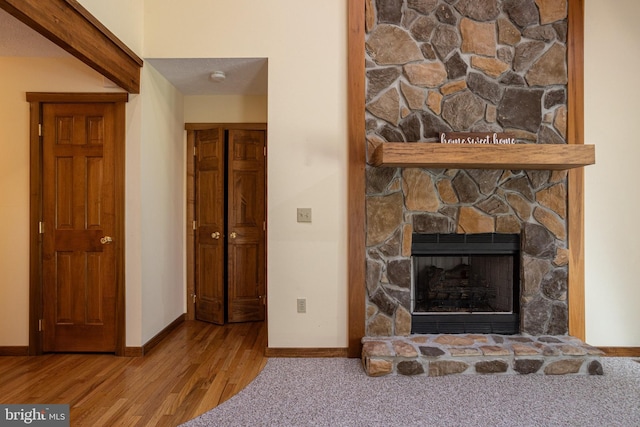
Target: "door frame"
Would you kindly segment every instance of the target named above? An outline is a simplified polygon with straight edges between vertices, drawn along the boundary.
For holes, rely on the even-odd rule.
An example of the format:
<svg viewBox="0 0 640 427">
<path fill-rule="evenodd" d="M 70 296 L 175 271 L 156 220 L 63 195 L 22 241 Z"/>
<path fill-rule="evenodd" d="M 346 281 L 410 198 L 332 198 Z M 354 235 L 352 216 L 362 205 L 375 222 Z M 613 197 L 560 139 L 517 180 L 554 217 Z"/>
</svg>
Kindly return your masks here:
<svg viewBox="0 0 640 427">
<path fill-rule="evenodd" d="M 195 219 L 195 167 L 194 162 L 195 132 L 199 130 L 206 130 L 218 127 L 239 129 L 244 130 L 265 130 L 265 148 L 268 144 L 267 135 L 267 123 L 185 123 L 185 129 L 187 134 L 186 141 L 186 276 L 187 320 L 195 320 L 195 304 L 193 298 L 195 291 L 195 232 L 193 226 Z M 267 156 L 265 156 L 265 223 L 267 223 L 267 206 L 268 200 L 267 196 L 268 190 L 267 169 L 268 167 Z M 266 269 L 268 254 L 267 237 L 268 229 L 267 229 L 264 236 L 265 242 L 265 267 Z M 268 275 L 265 273 L 265 294 L 268 294 Z M 268 312 L 265 299 L 265 322 L 268 322 Z"/>
<path fill-rule="evenodd" d="M 43 190 L 42 186 L 43 172 L 43 150 L 40 132 L 42 120 L 42 106 L 46 103 L 113 103 L 115 108 L 115 142 L 114 151 L 115 173 L 115 213 L 114 244 L 116 267 L 116 356 L 125 356 L 125 277 L 124 273 L 125 223 L 124 219 L 125 187 L 125 144 L 126 132 L 125 127 L 126 117 L 125 104 L 128 100 L 128 93 L 53 93 L 27 92 L 26 99 L 30 104 L 30 190 L 29 245 L 30 249 L 29 262 L 30 277 L 29 282 L 29 355 L 41 355 L 43 347 L 43 336 L 41 328 L 41 320 L 43 316 L 42 240 L 40 230 L 40 223 L 42 216 Z"/>
</svg>

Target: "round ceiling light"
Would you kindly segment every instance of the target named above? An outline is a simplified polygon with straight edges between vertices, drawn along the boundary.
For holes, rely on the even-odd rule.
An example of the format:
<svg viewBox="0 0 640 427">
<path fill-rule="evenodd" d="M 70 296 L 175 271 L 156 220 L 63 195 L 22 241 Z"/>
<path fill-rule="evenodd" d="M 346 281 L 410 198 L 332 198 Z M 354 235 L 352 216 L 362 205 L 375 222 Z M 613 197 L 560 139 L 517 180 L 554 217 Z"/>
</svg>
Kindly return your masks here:
<svg viewBox="0 0 640 427">
<path fill-rule="evenodd" d="M 214 82 L 221 82 L 225 80 L 226 78 L 226 74 L 222 71 L 215 71 L 210 74 L 209 79 Z"/>
</svg>

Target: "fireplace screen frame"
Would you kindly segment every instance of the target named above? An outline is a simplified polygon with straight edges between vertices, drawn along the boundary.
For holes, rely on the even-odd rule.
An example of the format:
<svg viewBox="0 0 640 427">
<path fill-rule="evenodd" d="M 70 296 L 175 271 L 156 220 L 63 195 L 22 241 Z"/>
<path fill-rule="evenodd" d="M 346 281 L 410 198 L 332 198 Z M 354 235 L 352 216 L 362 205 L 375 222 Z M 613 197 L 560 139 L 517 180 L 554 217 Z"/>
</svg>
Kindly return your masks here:
<svg viewBox="0 0 640 427">
<path fill-rule="evenodd" d="M 518 334 L 520 330 L 520 293 L 521 281 L 520 256 L 521 252 L 520 234 L 487 233 L 469 234 L 454 233 L 450 234 L 436 233 L 432 234 L 413 233 L 412 238 L 411 259 L 412 267 L 411 294 L 412 322 L 411 333 L 415 334 L 436 333 L 481 333 Z M 511 310 L 505 312 L 461 311 L 442 312 L 438 311 L 415 311 L 416 287 L 415 283 L 418 275 L 416 271 L 416 257 L 445 257 L 484 256 L 510 256 L 513 261 L 513 293 Z"/>
</svg>

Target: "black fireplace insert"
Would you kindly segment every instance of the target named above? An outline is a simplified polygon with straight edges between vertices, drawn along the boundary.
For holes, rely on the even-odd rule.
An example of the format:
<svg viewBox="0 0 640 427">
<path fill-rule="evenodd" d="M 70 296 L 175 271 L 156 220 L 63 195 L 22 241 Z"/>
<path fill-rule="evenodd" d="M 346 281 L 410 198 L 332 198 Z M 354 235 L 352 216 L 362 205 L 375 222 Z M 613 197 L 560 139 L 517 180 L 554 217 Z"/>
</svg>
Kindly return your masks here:
<svg viewBox="0 0 640 427">
<path fill-rule="evenodd" d="M 412 290 L 412 333 L 484 333 L 519 334 L 520 260 L 520 234 L 483 233 L 479 234 L 425 234 L 413 233 L 412 240 L 413 283 Z"/>
</svg>

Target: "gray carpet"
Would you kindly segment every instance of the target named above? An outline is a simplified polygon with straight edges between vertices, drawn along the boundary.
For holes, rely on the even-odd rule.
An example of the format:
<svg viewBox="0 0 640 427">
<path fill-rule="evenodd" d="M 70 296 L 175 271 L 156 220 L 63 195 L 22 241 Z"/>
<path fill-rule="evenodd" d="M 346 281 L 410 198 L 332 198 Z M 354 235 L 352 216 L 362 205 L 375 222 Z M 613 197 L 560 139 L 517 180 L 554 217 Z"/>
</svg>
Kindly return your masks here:
<svg viewBox="0 0 640 427">
<path fill-rule="evenodd" d="M 640 364 L 629 358 L 602 358 L 605 376 L 530 376 L 470 375 L 439 377 L 407 377 L 401 376 L 373 378 L 364 375 L 359 359 L 314 359 L 270 358 L 262 372 L 246 389 L 219 406 L 184 425 L 189 427 L 210 426 L 467 426 L 581 426 L 620 426 L 629 427 L 640 426 Z"/>
</svg>

